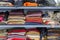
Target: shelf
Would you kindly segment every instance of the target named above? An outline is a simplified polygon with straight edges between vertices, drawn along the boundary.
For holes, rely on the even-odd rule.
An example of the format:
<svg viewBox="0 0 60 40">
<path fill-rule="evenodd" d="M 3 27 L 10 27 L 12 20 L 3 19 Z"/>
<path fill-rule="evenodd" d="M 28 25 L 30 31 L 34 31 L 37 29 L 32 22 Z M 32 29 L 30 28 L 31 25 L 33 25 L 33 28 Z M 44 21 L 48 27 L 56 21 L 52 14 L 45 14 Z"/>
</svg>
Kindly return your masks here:
<svg viewBox="0 0 60 40">
<path fill-rule="evenodd" d="M 8 27 L 6 28 L 17 27 L 22 27 L 29 28 L 40 27 L 52 28 L 60 28 L 60 25 L 56 25 L 53 27 L 50 25 L 0 25 L 0 29 L 2 26 L 3 28 Z"/>
<path fill-rule="evenodd" d="M 17 7 L 17 9 L 60 9 L 60 7 Z"/>
<path fill-rule="evenodd" d="M 60 7 L 0 7 L 0 9 L 3 9 L 1 10 L 6 9 L 58 9 L 56 10 L 60 9 Z"/>
<path fill-rule="evenodd" d="M 11 9 L 18 9 L 15 7 L 0 7 L 1 10 L 8 9 L 6 10 Z"/>
</svg>

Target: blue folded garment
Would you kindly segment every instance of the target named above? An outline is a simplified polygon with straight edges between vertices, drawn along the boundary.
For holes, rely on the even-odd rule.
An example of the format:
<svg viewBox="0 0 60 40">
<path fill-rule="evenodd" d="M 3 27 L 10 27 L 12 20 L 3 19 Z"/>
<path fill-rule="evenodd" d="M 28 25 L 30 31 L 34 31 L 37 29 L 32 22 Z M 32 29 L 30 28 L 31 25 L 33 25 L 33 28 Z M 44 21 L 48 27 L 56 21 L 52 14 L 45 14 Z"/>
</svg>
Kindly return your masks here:
<svg viewBox="0 0 60 40">
<path fill-rule="evenodd" d="M 32 22 L 27 22 L 24 24 L 29 25 L 41 25 L 43 24 Z"/>
<path fill-rule="evenodd" d="M 13 0 L 8 0 L 9 3 L 10 1 L 13 5 L 15 1 Z"/>
<path fill-rule="evenodd" d="M 48 17 L 48 14 L 43 14 L 42 17 Z"/>
</svg>

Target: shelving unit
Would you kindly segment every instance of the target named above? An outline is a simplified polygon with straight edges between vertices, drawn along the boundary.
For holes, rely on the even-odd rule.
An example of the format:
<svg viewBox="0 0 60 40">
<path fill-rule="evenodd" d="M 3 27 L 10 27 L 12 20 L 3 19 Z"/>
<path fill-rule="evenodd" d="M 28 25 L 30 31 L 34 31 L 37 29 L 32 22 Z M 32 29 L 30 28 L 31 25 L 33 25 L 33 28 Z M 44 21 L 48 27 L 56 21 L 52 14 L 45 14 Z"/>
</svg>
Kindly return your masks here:
<svg viewBox="0 0 60 40">
<path fill-rule="evenodd" d="M 55 32 L 55 31 L 58 32 L 55 30 L 54 29 L 59 29 L 60 30 L 60 25 L 53 25 L 55 23 L 58 24 L 58 23 L 56 23 L 56 21 L 53 19 L 53 22 L 52 22 L 51 14 L 48 13 L 54 13 L 55 11 L 59 11 L 59 12 L 56 13 L 59 13 L 60 12 L 60 7 L 59 6 L 56 6 L 56 4 L 50 4 L 49 2 L 46 4 L 46 1 L 42 0 L 41 3 L 40 3 L 40 0 L 32 0 L 32 1 L 30 0 L 31 2 L 33 3 L 35 2 L 36 3 L 38 4 L 37 6 L 33 7 L 30 6 L 30 7 L 27 6 L 28 3 L 24 6 L 25 1 L 27 2 L 27 0 L 25 0 L 23 1 L 23 0 L 14 0 L 12 1 L 12 0 L 10 0 L 6 2 L 11 2 L 13 6 L 10 5 L 11 7 L 4 7 L 4 6 L 7 6 L 5 5 L 3 6 L 3 7 L 1 7 L 2 5 L 0 6 L 0 12 L 4 12 L 5 13 L 3 19 L 5 20 L 1 22 L 4 22 L 5 24 L 2 23 L 2 25 L 0 25 L 0 32 L 1 30 L 5 30 L 6 33 L 6 38 L 7 38 L 7 40 L 10 38 L 8 36 L 10 36 L 11 35 L 11 38 L 13 38 L 14 37 L 15 38 L 16 35 L 14 34 L 15 33 L 17 34 L 18 33 L 18 35 L 17 36 L 19 36 L 17 37 L 18 38 L 18 37 L 20 38 L 20 37 L 22 38 L 21 36 L 23 36 L 26 38 L 25 40 L 28 39 L 28 40 L 35 40 L 33 38 L 32 39 L 28 37 L 28 36 L 31 36 L 36 38 L 39 38 L 39 40 L 48 40 L 47 36 L 48 37 L 48 32 L 52 32 L 52 35 L 49 35 L 49 36 L 52 36 L 52 39 L 54 39 L 52 35 L 53 35 L 53 32 Z M 30 15 L 28 12 L 30 12 L 29 10 L 31 10 L 31 11 L 34 10 L 34 12 L 31 12 L 31 13 L 35 13 L 35 15 L 37 14 L 35 12 L 37 10 L 37 11 L 40 11 L 38 13 L 39 16 L 37 16 L 38 18 L 37 18 L 39 20 L 39 22 L 30 22 L 30 19 L 26 22 L 26 20 L 27 18 L 25 18 L 29 16 L 29 17 L 32 17 L 34 14 L 33 15 L 32 14 Z M 23 23 L 20 21 L 20 15 L 21 15 L 21 17 L 24 17 L 24 18 L 21 18 L 21 19 L 23 19 L 24 23 Z M 16 19 L 19 20 L 18 22 L 18 24 L 14 24 L 14 23 L 17 23 L 15 22 Z M 9 25 L 9 22 L 12 22 L 12 23 L 10 23 L 10 24 L 12 24 L 12 25 Z M 49 25 L 49 22 L 51 22 L 51 25 Z M 37 23 L 36 25 L 33 25 L 34 23 Z M 28 32 L 31 32 L 31 34 L 28 34 Z M 5 35 L 1 33 L 1 35 L 0 36 Z M 14 17 L 16 17 L 16 18 L 12 18 L 13 16 L 14 15 Z M 12 19 L 14 22 L 11 21 L 10 19 Z M 16 13 L 18 13 L 18 14 L 15 14 L 15 11 L 16 11 Z M 19 16 L 19 18 L 18 17 L 16 17 L 16 15 Z M 43 18 L 48 18 L 45 20 Z M 10 31 L 11 34 L 9 34 L 9 31 Z M 21 14 L 19 14 L 21 10 Z M 37 21 L 32 19 L 33 21 Z M 19 22 L 21 22 L 22 23 L 22 25 Z M 33 17 L 34 19 L 36 16 Z M 15 27 L 17 30 L 15 30 Z M 53 30 L 50 30 L 50 29 L 53 29 Z M 16 32 L 13 32 L 13 31 L 16 31 Z M 58 34 L 58 33 L 55 33 L 55 34 Z M 32 2 L 32 1 L 34 1 L 34 2 Z M 41 6 L 40 4 L 42 4 Z M 45 13 L 46 15 L 44 15 Z M 51 19 L 49 19 L 50 17 Z M 31 23 L 33 24 L 31 25 Z M 47 24 L 46 26 L 45 24 Z M 23 30 L 21 31 L 21 29 Z M 17 32 L 18 30 L 19 32 Z M 37 35 L 37 37 L 35 37 Z M 42 17 L 45 16 L 45 17 Z M 9 39 L 12 40 L 12 39 Z M 53 5 L 55 5 L 53 6 Z M 20 10 L 20 9 L 22 9 Z M 50 20 L 48 21 L 48 20 Z M 60 21 L 59 22 L 60 23 Z M 14 29 L 12 30 L 12 29 Z M 25 34 L 23 35 L 23 34 Z M 36 34 L 34 35 L 34 34 Z M 27 35 L 29 35 L 27 36 Z M 58 38 L 56 37 L 56 38 Z M 49 0 L 48 1 L 49 1 Z M 44 3 L 45 3 L 45 4 Z M 50 6 L 51 5 L 51 6 Z M 10 13 L 10 14 L 9 14 Z M 28 13 L 28 14 L 27 14 Z M 14 15 L 15 14 L 15 15 Z M 27 15 L 26 15 L 27 14 Z M 40 15 L 39 14 L 40 14 Z M 32 16 L 31 16 L 32 15 Z M 43 16 L 42 15 L 43 15 Z M 55 15 L 54 15 L 55 16 Z M 47 16 L 47 17 L 46 16 Z M 10 17 L 10 18 L 9 18 Z M 13 20 L 14 19 L 14 20 Z M 39 20 L 40 19 L 40 20 Z M 41 19 L 42 19 L 42 20 Z M 48 20 L 47 19 L 48 19 Z M 46 22 L 47 22 L 47 23 Z M 25 24 L 26 23 L 26 24 Z M 29 24 L 28 23 L 29 23 Z M 27 25 L 28 24 L 28 25 Z M 9 30 L 9 31 L 8 30 Z M 11 31 L 10 30 L 11 30 Z M 33 31 L 32 31 L 33 30 Z M 21 32 L 20 31 L 21 31 Z M 59 32 L 60 32 L 60 31 Z M 21 35 L 22 34 L 22 35 Z M 1 37 L 0 37 L 1 38 Z M 51 38 L 50 39 L 51 39 Z M 6 39 L 5 40 L 6 40 Z M 21 40 L 21 39 L 20 40 Z"/>
</svg>

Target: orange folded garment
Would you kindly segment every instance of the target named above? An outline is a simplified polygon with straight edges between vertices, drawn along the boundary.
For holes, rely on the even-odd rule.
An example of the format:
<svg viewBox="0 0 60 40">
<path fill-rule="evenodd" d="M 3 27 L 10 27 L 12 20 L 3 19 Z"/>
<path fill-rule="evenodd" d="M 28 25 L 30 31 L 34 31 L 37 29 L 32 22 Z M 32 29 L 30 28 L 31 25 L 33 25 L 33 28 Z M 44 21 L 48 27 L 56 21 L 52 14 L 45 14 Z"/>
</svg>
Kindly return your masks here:
<svg viewBox="0 0 60 40">
<path fill-rule="evenodd" d="M 36 3 L 26 2 L 25 1 L 24 6 L 38 6 L 38 4 Z"/>
<path fill-rule="evenodd" d="M 26 22 L 33 22 L 42 23 L 43 21 L 44 20 L 40 17 L 26 17 Z"/>
</svg>

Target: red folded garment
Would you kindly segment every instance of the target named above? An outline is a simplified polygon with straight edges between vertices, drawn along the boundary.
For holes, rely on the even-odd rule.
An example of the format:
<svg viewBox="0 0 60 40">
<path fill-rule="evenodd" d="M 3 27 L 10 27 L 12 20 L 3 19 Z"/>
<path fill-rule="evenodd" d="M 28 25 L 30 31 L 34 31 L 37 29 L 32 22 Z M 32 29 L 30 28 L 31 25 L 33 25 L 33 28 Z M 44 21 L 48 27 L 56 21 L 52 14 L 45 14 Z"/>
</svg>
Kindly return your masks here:
<svg viewBox="0 0 60 40">
<path fill-rule="evenodd" d="M 11 40 L 25 40 L 25 38 L 14 38 Z"/>
<path fill-rule="evenodd" d="M 8 33 L 17 32 L 26 32 L 26 30 L 24 29 L 12 29 L 14 30 L 9 30 Z"/>
<path fill-rule="evenodd" d="M 31 29 L 26 30 L 29 31 L 34 31 L 39 32 L 39 30 L 35 28 L 31 28 Z"/>
<path fill-rule="evenodd" d="M 8 38 L 10 39 L 6 39 L 9 40 L 27 40 L 24 38 Z"/>
<path fill-rule="evenodd" d="M 26 17 L 26 22 L 33 22 L 42 23 L 43 21 L 44 20 L 40 17 Z"/>
</svg>

